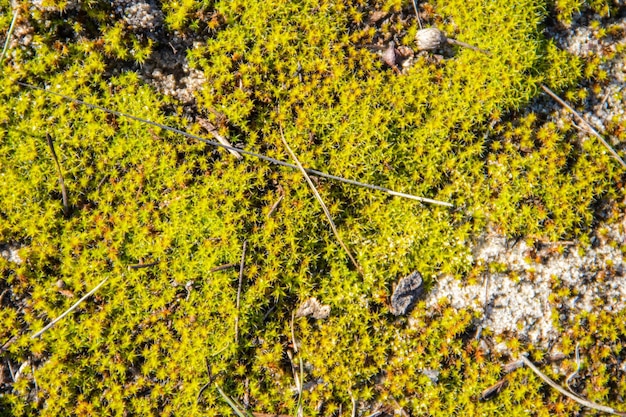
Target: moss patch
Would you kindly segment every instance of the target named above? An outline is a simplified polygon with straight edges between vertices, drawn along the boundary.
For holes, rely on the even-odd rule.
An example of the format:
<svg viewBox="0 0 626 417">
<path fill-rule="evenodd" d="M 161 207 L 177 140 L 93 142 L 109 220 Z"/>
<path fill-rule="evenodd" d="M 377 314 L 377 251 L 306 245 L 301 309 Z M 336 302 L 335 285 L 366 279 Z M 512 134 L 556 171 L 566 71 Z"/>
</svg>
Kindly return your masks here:
<svg viewBox="0 0 626 417">
<path fill-rule="evenodd" d="M 421 55 L 406 73 L 398 76 L 364 46 L 389 33 L 410 47 L 417 28 L 408 2 L 257 2 L 237 1 L 171 2 L 163 5 L 165 33 L 199 40 L 186 52 L 190 65 L 204 72 L 207 82 L 197 96 L 197 110 L 234 142 L 280 159 L 289 159 L 279 137 L 280 127 L 304 166 L 410 193 L 454 203 L 455 210 L 424 205 L 322 180 L 317 185 L 344 239 L 365 271 L 363 275 L 353 270 L 300 174 L 251 159 L 235 160 L 229 154 L 120 117 L 115 117 L 16 86 L 16 79 L 46 85 L 55 91 L 172 126 L 200 131 L 185 118 L 183 109 L 145 85 L 134 70 L 156 44 L 153 36 L 129 31 L 106 2 L 81 2 L 81 11 L 49 12 L 20 8 L 33 32 L 32 43 L 14 48 L 0 79 L 0 220 L 0 241 L 22 243 L 20 267 L 0 259 L 1 288 L 11 288 L 3 303 L 0 342 L 16 337 L 4 353 L 11 362 L 35 364 L 0 400 L 8 415 L 82 415 L 224 415 L 231 410 L 211 385 L 215 383 L 257 412 L 294 413 L 298 400 L 288 351 L 294 352 L 289 321 L 299 303 L 312 296 L 331 306 L 330 318 L 316 322 L 297 319 L 293 329 L 299 348 L 293 363 L 304 362 L 304 382 L 320 382 L 302 398 L 305 415 L 330 415 L 351 406 L 351 399 L 426 415 L 571 414 L 576 406 L 540 388 L 540 381 L 521 371 L 494 402 L 478 402 L 481 391 L 499 379 L 499 368 L 468 335 L 472 332 L 471 313 L 445 307 L 432 318 L 418 305 L 411 317 L 424 325 L 416 332 L 389 314 L 387 303 L 392 285 L 400 277 L 418 269 L 428 282 L 441 273 L 463 277 L 472 268 L 469 243 L 490 224 L 506 234 L 554 239 L 581 235 L 591 223 L 593 201 L 617 195 L 618 168 L 595 142 L 575 143 L 573 129 L 543 122 L 533 115 L 517 118 L 515 112 L 537 95 L 539 82 L 560 89 L 573 85 L 581 75 L 581 63 L 561 52 L 539 34 L 547 5 L 535 0 L 500 2 L 469 0 L 431 3 L 426 18 L 451 36 L 490 51 L 491 56 L 460 48 L 441 60 Z M 37 340 L 28 338 L 107 276 L 110 281 L 88 302 Z M 71 215 L 64 218 L 56 168 L 45 139 L 52 136 L 70 197 Z M 239 262 L 243 241 L 249 242 L 239 311 L 236 307 L 238 276 L 236 268 L 212 272 L 219 265 Z M 368 14 L 378 9 L 393 17 L 392 24 L 368 25 Z M 0 29 L 6 31 L 11 20 L 9 1 L 4 0 Z M 423 370 L 439 370 L 438 383 L 432 383 Z M 284 198 L 272 216 L 269 211 L 282 194 Z M 156 264 L 149 268 L 128 269 L 138 263 Z M 49 2 L 49 6 L 63 10 L 65 2 Z"/>
</svg>

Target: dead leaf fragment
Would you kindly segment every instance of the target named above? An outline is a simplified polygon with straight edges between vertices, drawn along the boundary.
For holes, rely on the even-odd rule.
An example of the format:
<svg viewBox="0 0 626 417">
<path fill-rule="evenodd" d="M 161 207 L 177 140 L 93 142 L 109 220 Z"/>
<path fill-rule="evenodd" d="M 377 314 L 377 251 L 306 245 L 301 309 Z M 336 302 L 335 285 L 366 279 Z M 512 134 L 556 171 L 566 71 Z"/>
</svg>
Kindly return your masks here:
<svg viewBox="0 0 626 417">
<path fill-rule="evenodd" d="M 397 316 L 409 313 L 411 309 L 423 291 L 423 280 L 421 275 L 417 270 L 411 274 L 401 279 L 395 289 L 392 295 L 390 309 L 392 313 Z"/>
<path fill-rule="evenodd" d="M 388 13 L 383 11 L 377 10 L 379 11 L 373 11 L 370 15 L 368 21 L 371 25 L 372 24 L 376 23 L 386 17 Z"/>
<path fill-rule="evenodd" d="M 315 297 L 311 297 L 302 303 L 298 309 L 295 316 L 299 318 L 300 317 L 311 317 L 315 319 L 324 319 L 328 317 L 330 313 L 330 305 L 322 305 Z"/>
</svg>

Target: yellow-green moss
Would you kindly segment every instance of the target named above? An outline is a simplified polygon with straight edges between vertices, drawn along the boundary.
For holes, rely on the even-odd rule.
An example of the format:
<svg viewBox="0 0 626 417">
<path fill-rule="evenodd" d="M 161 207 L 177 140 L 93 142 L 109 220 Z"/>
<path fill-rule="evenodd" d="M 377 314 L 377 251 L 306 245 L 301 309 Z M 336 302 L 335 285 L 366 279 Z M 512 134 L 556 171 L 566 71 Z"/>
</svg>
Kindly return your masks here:
<svg viewBox="0 0 626 417">
<path fill-rule="evenodd" d="M 305 366 L 305 381 L 323 381 L 303 397 L 304 415 L 328 415 L 351 406 L 351 398 L 404 407 L 414 415 L 570 415 L 577 407 L 552 393 L 539 390 L 542 383 L 528 372 L 518 372 L 495 401 L 478 402 L 481 391 L 499 379 L 498 358 L 485 358 L 478 344 L 470 339 L 472 313 L 442 306 L 434 317 L 427 316 L 422 303 L 413 311 L 414 331 L 388 313 L 385 301 L 396 278 L 419 269 L 429 284 L 438 273 L 462 276 L 471 269 L 469 241 L 489 224 L 508 234 L 554 239 L 582 234 L 591 223 L 593 200 L 616 195 L 617 167 L 594 141 L 577 144 L 571 127 L 560 128 L 531 114 L 519 118 L 514 114 L 538 94 L 540 82 L 562 89 L 573 85 L 581 74 L 580 64 L 539 35 L 547 5 L 537 0 L 506 2 L 459 0 L 434 2 L 432 20 L 453 37 L 491 51 L 491 56 L 461 48 L 439 63 L 421 56 L 404 76 L 385 68 L 377 56 L 363 47 L 377 36 L 366 23 L 370 10 L 411 13 L 410 2 L 262 1 L 163 2 L 166 28 L 204 37 L 204 43 L 186 53 L 192 66 L 204 72 L 207 82 L 197 98 L 199 112 L 217 124 L 216 112 L 226 117 L 220 129 L 241 146 L 287 160 L 279 135 L 280 127 L 304 165 L 350 178 L 453 203 L 456 210 L 423 205 L 321 180 L 317 185 L 343 236 L 365 271 L 363 277 L 352 269 L 300 174 L 250 159 L 239 162 L 224 152 L 122 118 L 109 116 L 15 84 L 16 79 L 46 85 L 55 91 L 169 125 L 188 127 L 177 104 L 148 88 L 133 71 L 111 78 L 108 71 L 117 65 L 141 63 L 154 45 L 110 17 L 109 2 L 84 1 L 80 25 L 62 15 L 21 9 L 36 31 L 31 46 L 15 50 L 0 76 L 0 242 L 19 242 L 24 263 L 18 267 L 0 259 L 2 288 L 11 287 L 11 302 L 2 306 L 0 342 L 18 336 L 5 353 L 13 363 L 34 362 L 38 391 L 34 400 L 31 370 L 0 401 L 6 415 L 225 415 L 230 409 L 211 385 L 197 401 L 202 386 L 215 382 L 235 398 L 249 397 L 251 410 L 292 414 L 298 402 L 286 350 L 292 350 L 290 318 L 299 302 L 313 295 L 331 307 L 331 317 L 319 323 L 296 319 L 294 331 Z M 34 342 L 28 336 L 58 315 L 106 276 L 110 281 L 80 309 Z M 55 165 L 46 143 L 46 134 L 53 138 L 72 205 L 72 215 L 64 219 Z M 210 272 L 215 266 L 239 261 L 243 240 L 249 241 L 241 305 L 236 311 L 237 269 Z M 410 46 L 417 23 L 410 18 L 390 28 Z M 10 24 L 9 1 L 3 0 L 0 31 Z M 427 368 L 441 371 L 436 385 L 422 373 Z M 154 267 L 129 270 L 127 265 L 154 262 Z M 271 218 L 268 213 L 281 194 L 284 198 Z M 604 380 L 588 389 L 606 390 Z M 610 400 L 624 394 L 623 380 L 619 389 Z M 234 341 L 238 319 L 239 343 Z"/>
</svg>

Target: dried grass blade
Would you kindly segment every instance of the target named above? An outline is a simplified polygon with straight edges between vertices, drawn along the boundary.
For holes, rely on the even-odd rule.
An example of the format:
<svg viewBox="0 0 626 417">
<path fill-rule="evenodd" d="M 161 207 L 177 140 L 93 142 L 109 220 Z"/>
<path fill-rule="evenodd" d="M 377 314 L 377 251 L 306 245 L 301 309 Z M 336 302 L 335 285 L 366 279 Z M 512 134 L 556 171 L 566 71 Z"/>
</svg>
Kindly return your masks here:
<svg viewBox="0 0 626 417">
<path fill-rule="evenodd" d="M 586 407 L 614 415 L 626 416 L 626 413 L 617 411 L 610 407 L 601 405 L 579 397 L 575 395 L 563 388 L 543 373 L 522 353 L 520 360 L 541 378 L 546 383 L 564 395 Z"/>
<path fill-rule="evenodd" d="M 75 103 L 110 114 L 136 121 L 193 139 L 209 145 L 223 148 L 228 150 L 236 151 L 242 154 L 250 156 L 278 165 L 294 169 L 299 169 L 296 165 L 272 158 L 265 155 L 238 148 L 209 140 L 200 136 L 191 134 L 179 129 L 126 113 L 110 109 L 62 94 L 41 87 L 17 81 L 16 84 L 30 89 L 43 91 L 48 94 L 63 98 L 68 101 Z M 329 174 L 313 169 L 305 168 L 305 171 L 311 175 L 326 178 L 360 187 L 376 190 L 392 195 L 411 199 L 425 203 L 429 203 L 449 207 L 454 207 L 451 203 L 425 198 L 403 193 L 397 192 L 387 188 L 375 185 L 365 183 Z"/>
<path fill-rule="evenodd" d="M 215 384 L 216 387 L 219 393 L 222 397 L 239 417 L 250 417 L 254 415 L 246 411 L 242 411 L 243 407 L 235 400 L 227 396 L 217 384 Z"/>
<path fill-rule="evenodd" d="M 15 10 L 9 29 L 7 33 L 5 43 L 2 51 L 0 57 L 0 65 L 2 65 L 4 58 L 9 46 L 13 31 L 14 31 L 15 25 L 19 14 L 19 10 Z"/>
<path fill-rule="evenodd" d="M 230 264 L 226 264 L 215 267 L 208 271 L 210 273 L 212 273 L 239 266 L 239 264 L 233 263 L 228 263 Z"/>
<path fill-rule="evenodd" d="M 276 210 L 283 199 L 284 197 L 284 191 L 282 187 L 283 186 L 278 185 L 279 194 L 279 198 L 277 200 L 272 206 L 266 217 L 269 219 Z"/>
<path fill-rule="evenodd" d="M 99 283 L 99 284 L 86 294 L 67 310 L 43 328 L 31 336 L 31 339 L 34 339 L 38 337 L 53 326 L 62 319 L 70 313 L 89 297 L 93 294 L 108 281 L 108 277 Z"/>
<path fill-rule="evenodd" d="M 300 374 L 299 378 L 293 362 L 293 358 L 290 352 L 288 350 L 288 354 L 292 368 L 292 370 L 296 384 L 298 395 L 296 417 L 303 417 L 303 411 L 302 396 L 304 376 L 303 363 L 302 357 L 298 354 L 300 369 Z M 295 311 L 293 311 L 291 318 L 291 334 L 294 353 L 297 354 L 298 352 L 297 343 L 295 337 L 294 323 L 295 319 Z"/>
<path fill-rule="evenodd" d="M 421 20 L 419 12 L 418 3 L 419 0 L 412 0 L 412 2 L 418 23 L 419 28 L 420 30 L 423 29 Z"/>
<path fill-rule="evenodd" d="M 58 180 L 61 188 L 63 205 L 64 207 L 64 214 L 67 218 L 69 216 L 70 212 L 69 202 L 67 190 L 65 185 L 62 173 L 61 167 L 56 154 L 51 136 L 47 134 L 47 142 L 56 166 L 58 176 Z"/>
<path fill-rule="evenodd" d="M 235 150 L 231 144 L 226 138 L 219 134 L 217 128 L 206 119 L 198 118 L 198 123 L 206 130 L 213 135 L 213 137 L 217 140 L 222 144 L 232 148 L 227 150 L 238 159 L 243 159 L 243 156 L 239 152 Z"/>
<path fill-rule="evenodd" d="M 586 128 L 590 133 L 597 137 L 612 155 L 622 166 L 626 168 L 626 163 L 594 127 L 568 104 L 545 85 L 541 83 L 541 88 L 552 98 L 574 115 Z"/>
<path fill-rule="evenodd" d="M 309 186 L 312 190 L 316 198 L 320 204 L 329 222 L 337 240 L 359 272 L 363 275 L 363 271 L 341 238 L 336 227 L 329 211 L 322 198 L 306 171 L 284 137 L 282 126 L 280 126 L 280 132 L 282 141 L 292 158 L 303 175 Z"/>
<path fill-rule="evenodd" d="M 474 51 L 482 53 L 487 55 L 491 55 L 491 52 L 477 47 L 467 43 L 454 39 L 448 38 L 447 43 L 451 44 L 474 50 Z"/>
<path fill-rule="evenodd" d="M 243 274 L 245 262 L 245 258 L 247 249 L 247 241 L 244 241 L 243 245 L 239 271 L 238 288 L 236 300 L 236 306 L 237 314 L 235 318 L 235 343 L 238 343 L 239 329 L 239 318 L 240 300 L 241 292 L 243 281 Z"/>
</svg>

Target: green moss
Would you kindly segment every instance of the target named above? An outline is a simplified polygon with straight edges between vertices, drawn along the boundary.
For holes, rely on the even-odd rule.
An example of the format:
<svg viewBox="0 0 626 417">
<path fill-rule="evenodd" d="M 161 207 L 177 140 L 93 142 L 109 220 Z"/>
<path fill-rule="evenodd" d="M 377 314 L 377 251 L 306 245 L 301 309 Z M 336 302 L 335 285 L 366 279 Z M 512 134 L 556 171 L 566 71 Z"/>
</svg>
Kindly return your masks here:
<svg viewBox="0 0 626 417">
<path fill-rule="evenodd" d="M 617 5 L 607 0 L 555 0 L 553 3 L 554 11 L 557 19 L 568 25 L 572 23 L 573 18 L 579 13 L 589 9 L 603 17 L 611 16 L 611 13 L 615 14 Z"/>
<path fill-rule="evenodd" d="M 504 233 L 552 240 L 580 235 L 591 225 L 593 200 L 616 197 L 619 170 L 596 142 L 575 143 L 572 129 L 514 113 L 536 96 L 541 82 L 559 90 L 573 86 L 581 74 L 581 65 L 539 35 L 547 6 L 540 1 L 520 0 L 512 3 L 466 0 L 434 3 L 434 22 L 458 39 L 491 51 L 491 56 L 460 48 L 440 62 L 420 56 L 404 76 L 393 73 L 364 47 L 378 35 L 365 23 L 370 10 L 411 12 L 409 2 L 170 2 L 163 6 L 167 30 L 202 37 L 202 43 L 186 52 L 191 66 L 202 71 L 208 82 L 197 95 L 198 112 L 216 124 L 235 144 L 287 160 L 279 135 L 280 127 L 304 165 L 354 179 L 453 203 L 456 210 L 423 205 L 321 180 L 317 184 L 344 238 L 365 271 L 361 276 L 350 265 L 300 174 L 250 159 L 240 162 L 223 152 L 123 118 L 108 115 L 15 85 L 17 79 L 50 86 L 52 90 L 151 120 L 185 128 L 188 123 L 177 104 L 148 88 L 132 70 L 111 78 L 111 69 L 142 63 L 155 45 L 112 18 L 109 2 L 84 2 L 83 12 L 68 20 L 62 14 L 22 11 L 34 28 L 33 44 L 15 50 L 0 78 L 0 174 L 7 187 L 0 187 L 0 242 L 20 242 L 22 266 L 1 262 L 2 288 L 10 286 L 14 299 L 25 299 L 25 305 L 3 304 L 1 341 L 17 336 L 6 354 L 13 363 L 33 360 L 38 389 L 37 400 L 28 399 L 35 380 L 29 372 L 0 402 L 10 414 L 75 415 L 225 415 L 230 409 L 213 387 L 216 382 L 233 398 L 249 398 L 251 410 L 292 414 L 297 406 L 292 369 L 285 352 L 292 350 L 290 318 L 300 302 L 312 296 L 331 306 L 331 317 L 318 323 L 297 318 L 293 329 L 304 365 L 305 382 L 321 380 L 320 385 L 302 395 L 305 415 L 328 415 L 351 406 L 351 398 L 375 402 L 423 415 L 572 414 L 576 406 L 540 389 L 541 383 L 528 372 L 518 372 L 495 401 L 478 402 L 481 391 L 499 380 L 498 358 L 488 359 L 472 338 L 472 314 L 442 305 L 433 317 L 426 314 L 423 302 L 412 312 L 413 325 L 389 315 L 386 304 L 393 284 L 401 276 L 419 269 L 429 285 L 439 273 L 466 277 L 472 269 L 470 240 L 491 225 Z M 110 281 L 77 311 L 35 341 L 28 338 L 107 276 Z M 55 165 L 46 143 L 46 135 L 52 136 L 70 198 L 71 216 L 64 218 Z M 212 272 L 216 266 L 239 262 L 244 239 L 248 248 L 239 312 L 236 306 L 238 274 L 235 268 Z M 410 18 L 388 28 L 409 46 L 417 23 Z M 9 2 L 4 0 L 0 31 L 9 28 Z M 440 382 L 432 383 L 423 370 L 438 370 Z M 271 217 L 267 214 L 283 192 L 285 197 Z M 127 269 L 137 263 L 156 264 L 150 268 Z M 511 341 L 515 353 L 527 347 Z"/>
</svg>

